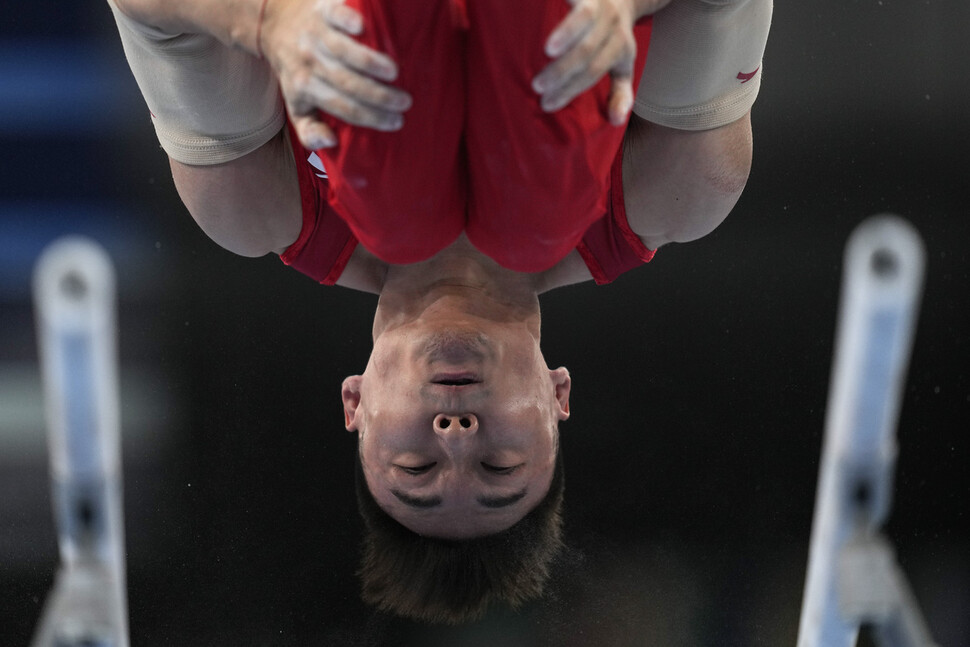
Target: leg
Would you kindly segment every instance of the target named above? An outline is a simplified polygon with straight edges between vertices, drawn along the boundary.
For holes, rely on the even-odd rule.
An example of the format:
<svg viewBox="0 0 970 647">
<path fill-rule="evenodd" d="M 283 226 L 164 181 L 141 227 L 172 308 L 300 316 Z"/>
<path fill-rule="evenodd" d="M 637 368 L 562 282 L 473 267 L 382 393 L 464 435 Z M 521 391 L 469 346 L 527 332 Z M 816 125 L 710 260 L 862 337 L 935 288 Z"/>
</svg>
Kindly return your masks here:
<svg viewBox="0 0 970 647">
<path fill-rule="evenodd" d="M 328 122 L 338 136 L 338 147 L 318 151 L 330 175 L 330 203 L 346 221 L 362 245 L 387 263 L 408 263 L 423 260 L 453 241 L 464 228 L 466 195 L 464 158 L 461 138 L 465 103 L 463 68 L 464 32 L 456 26 L 450 0 L 348 0 L 348 4 L 364 15 L 364 31 L 361 42 L 387 53 L 398 63 L 400 74 L 396 84 L 411 93 L 415 105 L 405 114 L 405 126 L 397 132 L 383 132 L 350 126 L 330 116 Z"/>
<path fill-rule="evenodd" d="M 623 137 L 624 129 L 611 126 L 605 114 L 610 85 L 608 76 L 557 113 L 543 113 L 530 80 L 551 61 L 542 50 L 546 38 L 571 8 L 565 0 L 539 0 L 517 4 L 513 11 L 505 0 L 469 0 L 470 24 L 468 52 L 466 137 L 470 180 L 468 237 L 479 249 L 510 269 L 533 272 L 548 269 L 575 247 L 590 224 L 604 215 L 611 163 Z M 634 78 L 639 80 L 648 47 L 651 22 L 647 18 L 635 27 L 638 49 Z"/>
</svg>

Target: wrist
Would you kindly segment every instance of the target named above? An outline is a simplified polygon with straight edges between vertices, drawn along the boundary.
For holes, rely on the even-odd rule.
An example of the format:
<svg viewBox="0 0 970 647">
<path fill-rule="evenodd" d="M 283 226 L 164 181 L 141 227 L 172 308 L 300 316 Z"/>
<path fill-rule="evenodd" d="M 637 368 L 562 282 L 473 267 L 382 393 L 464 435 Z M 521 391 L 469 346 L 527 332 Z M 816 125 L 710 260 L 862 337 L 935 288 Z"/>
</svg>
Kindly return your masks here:
<svg viewBox="0 0 970 647">
<path fill-rule="evenodd" d="M 262 35 L 265 18 L 266 9 L 268 4 L 268 0 L 261 0 L 259 4 L 259 9 L 257 14 L 257 18 L 255 34 L 255 51 L 256 55 L 259 59 L 263 59 L 264 57 L 262 46 Z"/>
<path fill-rule="evenodd" d="M 220 38 L 229 46 L 243 50 L 262 59 L 262 51 L 265 40 L 265 29 L 267 6 L 266 0 L 250 0 L 236 1 L 230 0 L 226 2 L 220 2 L 225 12 L 224 16 L 228 23 L 226 27 L 225 38 Z"/>
</svg>

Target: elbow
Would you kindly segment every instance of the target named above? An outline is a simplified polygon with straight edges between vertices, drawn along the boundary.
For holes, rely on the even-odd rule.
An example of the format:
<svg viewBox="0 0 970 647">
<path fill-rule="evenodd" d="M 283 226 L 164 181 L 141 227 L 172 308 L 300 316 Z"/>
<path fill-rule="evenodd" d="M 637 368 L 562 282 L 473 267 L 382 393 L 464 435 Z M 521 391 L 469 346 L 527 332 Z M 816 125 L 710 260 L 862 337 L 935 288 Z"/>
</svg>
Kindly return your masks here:
<svg viewBox="0 0 970 647">
<path fill-rule="evenodd" d="M 739 198 L 746 185 L 751 169 L 753 150 L 753 142 L 750 118 L 750 111 L 743 117 L 732 123 L 720 128 L 715 141 L 715 150 L 705 158 L 709 160 L 705 175 L 710 191 Z"/>
<path fill-rule="evenodd" d="M 197 224 L 207 236 L 222 248 L 243 257 L 260 257 L 272 253 L 279 253 L 295 241 L 302 225 L 302 219 L 298 193 L 285 191 L 267 180 L 266 176 L 247 172 L 245 157 L 233 163 L 209 166 L 193 166 L 171 161 L 174 182 L 185 206 Z M 286 181 L 279 186 L 293 188 Z"/>
<path fill-rule="evenodd" d="M 750 148 L 747 153 L 731 159 L 723 159 L 721 164 L 709 170 L 705 178 L 705 185 L 701 192 L 707 197 L 701 201 L 704 206 L 698 219 L 686 221 L 690 224 L 688 230 L 680 233 L 678 242 L 685 242 L 698 239 L 709 234 L 722 224 L 733 210 L 740 198 L 747 184 L 751 166 Z"/>
<path fill-rule="evenodd" d="M 267 219 L 262 219 L 247 211 L 244 205 L 225 204 L 220 206 L 192 204 L 185 200 L 186 206 L 193 219 L 203 232 L 215 243 L 226 250 L 240 256 L 252 258 L 261 257 L 274 252 L 279 252 L 289 246 L 268 224 Z M 289 242 L 296 239 L 294 234 Z"/>
<path fill-rule="evenodd" d="M 747 184 L 751 168 L 751 151 L 750 147 L 745 150 L 735 151 L 730 155 L 721 159 L 707 169 L 704 181 L 708 192 L 715 196 L 722 196 L 727 200 L 739 198 Z"/>
<path fill-rule="evenodd" d="M 699 186 L 694 187 L 692 205 L 689 215 L 680 219 L 668 236 L 671 242 L 689 242 L 708 235 L 724 222 L 739 200 L 747 184 L 752 164 L 752 142 L 750 120 L 747 116 L 725 127 L 719 138 L 719 146 L 715 154 L 704 155 L 703 172 L 699 174 Z"/>
</svg>

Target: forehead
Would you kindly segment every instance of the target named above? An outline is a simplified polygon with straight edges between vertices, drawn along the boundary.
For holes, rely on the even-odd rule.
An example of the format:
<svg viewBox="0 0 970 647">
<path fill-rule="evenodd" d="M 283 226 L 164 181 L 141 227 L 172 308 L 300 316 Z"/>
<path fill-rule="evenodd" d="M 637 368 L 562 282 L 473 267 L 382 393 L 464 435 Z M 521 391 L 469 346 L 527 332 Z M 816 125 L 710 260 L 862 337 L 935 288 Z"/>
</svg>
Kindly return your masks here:
<svg viewBox="0 0 970 647">
<path fill-rule="evenodd" d="M 410 530 L 418 534 L 448 539 L 466 539 L 500 532 L 509 528 L 535 509 L 548 493 L 554 475 L 541 472 L 533 475 L 522 494 L 512 505 L 496 508 L 483 505 L 477 501 L 479 495 L 486 494 L 488 488 L 483 486 L 481 493 L 474 487 L 460 495 L 449 495 L 446 491 L 440 498 L 440 503 L 432 507 L 413 507 L 398 499 L 394 493 L 394 487 L 383 479 L 380 473 L 374 474 L 365 467 L 362 472 L 365 486 L 375 504 L 385 513 Z"/>
</svg>

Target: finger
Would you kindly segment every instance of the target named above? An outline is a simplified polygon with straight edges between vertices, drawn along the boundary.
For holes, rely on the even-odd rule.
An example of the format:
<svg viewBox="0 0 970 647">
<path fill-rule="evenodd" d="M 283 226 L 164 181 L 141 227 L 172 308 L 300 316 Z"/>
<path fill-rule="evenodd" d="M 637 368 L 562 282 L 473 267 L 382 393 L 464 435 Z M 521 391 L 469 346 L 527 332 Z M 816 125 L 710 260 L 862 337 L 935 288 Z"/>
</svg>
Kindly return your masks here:
<svg viewBox="0 0 970 647">
<path fill-rule="evenodd" d="M 616 126 L 621 126 L 625 124 L 632 108 L 634 97 L 632 85 L 632 78 L 628 76 L 624 77 L 618 77 L 614 76 L 612 82 L 611 91 L 608 103 L 608 116 L 610 123 Z"/>
<path fill-rule="evenodd" d="M 364 74 L 386 81 L 394 81 L 398 75 L 398 68 L 395 62 L 388 56 L 362 44 L 342 33 L 331 33 L 320 41 L 312 44 L 312 48 L 317 58 L 332 58 L 340 61 Z"/>
<path fill-rule="evenodd" d="M 357 101 L 386 112 L 402 112 L 410 107 L 412 102 L 411 97 L 407 92 L 399 89 L 376 81 L 350 68 L 343 66 L 340 61 L 325 58 L 319 60 L 320 67 L 319 72 L 321 79 L 353 101 Z"/>
<path fill-rule="evenodd" d="M 309 150 L 316 150 L 324 148 L 331 148 L 337 144 L 337 139 L 331 128 L 317 118 L 309 115 L 292 118 L 292 122 L 298 137 L 303 146 Z"/>
<path fill-rule="evenodd" d="M 611 91 L 608 103 L 608 116 L 612 124 L 618 126 L 625 124 L 633 104 L 634 99 L 633 84 L 634 65 L 636 54 L 636 46 L 634 42 L 633 49 L 628 56 L 622 58 L 610 71 L 611 79 Z"/>
<path fill-rule="evenodd" d="M 556 58 L 566 51 L 582 38 L 595 25 L 597 14 L 597 4 L 580 0 L 574 3 L 574 7 L 558 26 L 554 30 L 547 39 L 545 46 L 545 53 L 552 58 Z"/>
<path fill-rule="evenodd" d="M 572 80 L 576 76 L 584 73 L 592 60 L 600 50 L 607 46 L 611 31 L 610 25 L 603 20 L 586 33 L 584 37 L 559 57 L 544 68 L 533 80 L 533 89 L 540 94 L 554 93 Z"/>
<path fill-rule="evenodd" d="M 363 20 L 361 14 L 355 10 L 347 6 L 342 2 L 335 2 L 324 5 L 323 10 L 326 21 L 331 25 L 351 35 L 360 35 L 363 31 Z"/>
<path fill-rule="evenodd" d="M 299 98 L 293 107 L 295 114 L 308 115 L 318 108 L 350 124 L 372 128 L 383 131 L 392 131 L 400 129 L 403 124 L 403 118 L 400 113 L 383 110 L 359 101 L 347 95 L 319 77 L 311 77 L 297 94 Z"/>
<path fill-rule="evenodd" d="M 547 111 L 555 111 L 567 105 L 571 100 L 597 83 L 616 64 L 616 60 L 622 55 L 621 49 L 625 49 L 625 45 L 616 43 L 614 39 L 609 39 L 601 50 L 596 53 L 582 72 L 571 77 L 562 85 L 544 95 L 541 101 L 542 108 Z"/>
</svg>

